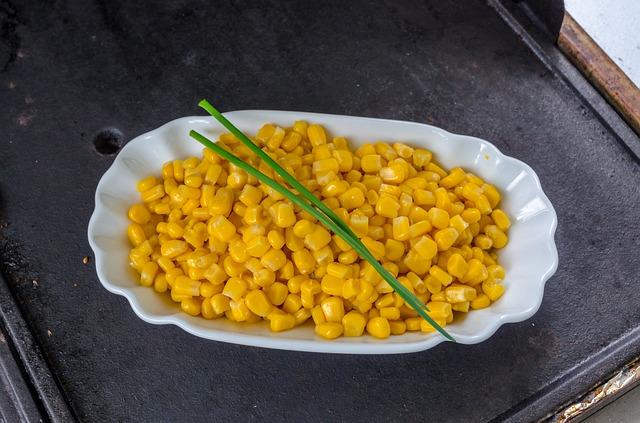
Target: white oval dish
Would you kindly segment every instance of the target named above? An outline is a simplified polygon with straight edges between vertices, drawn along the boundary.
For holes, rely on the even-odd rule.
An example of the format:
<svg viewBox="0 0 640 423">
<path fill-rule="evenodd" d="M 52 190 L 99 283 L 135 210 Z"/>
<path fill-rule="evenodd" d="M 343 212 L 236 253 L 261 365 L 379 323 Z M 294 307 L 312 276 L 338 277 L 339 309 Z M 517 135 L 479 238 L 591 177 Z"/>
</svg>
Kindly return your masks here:
<svg viewBox="0 0 640 423">
<path fill-rule="evenodd" d="M 513 220 L 509 233 L 510 242 L 500 253 L 500 262 L 506 268 L 505 295 L 487 309 L 473 311 L 448 325 L 446 329 L 459 343 L 472 344 L 486 340 L 504 323 L 523 321 L 533 315 L 541 304 L 545 283 L 557 269 L 558 257 L 554 240 L 557 218 L 552 205 L 542 190 L 538 177 L 530 167 L 521 161 L 504 155 L 491 143 L 477 138 L 454 134 L 426 124 L 380 119 L 285 111 L 247 110 L 224 113 L 226 117 L 243 131 L 253 135 L 265 121 L 288 127 L 299 119 L 321 124 L 333 135 L 347 137 L 353 147 L 368 141 L 400 141 L 432 150 L 436 160 L 448 168 L 459 166 L 478 175 L 499 188 L 503 196 L 501 206 Z M 253 324 L 237 324 L 224 319 L 210 320 L 187 315 L 166 296 L 138 284 L 136 274 L 128 265 L 129 244 L 126 235 L 128 207 L 140 200 L 135 187 L 138 180 L 151 174 L 158 174 L 164 161 L 201 154 L 202 146 L 188 136 L 189 130 L 194 129 L 214 139 L 225 130 L 211 117 L 186 117 L 172 121 L 129 142 L 119 153 L 98 184 L 95 196 L 95 209 L 88 225 L 88 240 L 94 252 L 98 277 L 106 289 L 127 298 L 135 313 L 145 321 L 155 324 L 174 324 L 196 336 L 224 342 L 279 349 L 316 352 L 365 354 L 405 353 L 426 350 L 446 340 L 440 335 L 411 332 L 381 340 L 367 336 L 326 341 L 315 335 L 312 326 L 306 325 L 281 333 L 271 333 L 264 322 Z"/>
</svg>

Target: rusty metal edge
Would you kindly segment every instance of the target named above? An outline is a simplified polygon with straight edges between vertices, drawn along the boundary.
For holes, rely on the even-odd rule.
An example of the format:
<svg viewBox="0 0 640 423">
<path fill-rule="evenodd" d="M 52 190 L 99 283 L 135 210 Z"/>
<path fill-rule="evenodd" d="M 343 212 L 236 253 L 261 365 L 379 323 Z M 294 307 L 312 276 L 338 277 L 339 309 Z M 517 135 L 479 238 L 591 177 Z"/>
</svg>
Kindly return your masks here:
<svg viewBox="0 0 640 423">
<path fill-rule="evenodd" d="M 0 323 L 9 338 L 18 365 L 22 367 L 23 374 L 25 375 L 34 400 L 39 402 L 39 408 L 46 412 L 46 418 L 52 422 L 59 423 L 77 421 L 72 411 L 54 377 L 38 345 L 21 313 L 19 308 L 2 274 L 0 272 Z"/>
<path fill-rule="evenodd" d="M 586 394 L 576 402 L 565 407 L 547 421 L 554 423 L 577 423 L 582 421 L 631 390 L 640 385 L 640 356 L 605 382 Z"/>
<path fill-rule="evenodd" d="M 542 63 L 583 101 L 599 120 L 618 140 L 620 144 L 632 154 L 636 160 L 640 160 L 640 139 L 638 135 L 609 102 L 605 101 L 602 95 L 585 77 L 559 48 L 555 43 L 550 41 L 548 34 L 534 25 L 535 15 L 526 4 L 516 4 L 509 0 L 487 0 L 489 4 L 523 41 Z"/>
<path fill-rule="evenodd" d="M 609 102 L 613 104 L 627 122 L 640 135 L 640 90 L 572 17 L 566 11 L 557 42 L 559 47 L 584 75 L 593 83 Z"/>
</svg>

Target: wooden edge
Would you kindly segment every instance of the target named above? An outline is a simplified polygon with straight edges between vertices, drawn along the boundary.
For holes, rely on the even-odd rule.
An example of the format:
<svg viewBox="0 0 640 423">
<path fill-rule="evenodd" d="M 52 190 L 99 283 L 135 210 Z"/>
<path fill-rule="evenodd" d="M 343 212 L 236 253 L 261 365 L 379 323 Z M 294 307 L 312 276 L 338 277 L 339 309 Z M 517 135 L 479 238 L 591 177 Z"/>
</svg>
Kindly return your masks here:
<svg viewBox="0 0 640 423">
<path fill-rule="evenodd" d="M 578 68 L 618 111 L 631 127 L 640 135 L 640 90 L 569 14 L 565 12 L 557 43 L 559 47 Z"/>
</svg>

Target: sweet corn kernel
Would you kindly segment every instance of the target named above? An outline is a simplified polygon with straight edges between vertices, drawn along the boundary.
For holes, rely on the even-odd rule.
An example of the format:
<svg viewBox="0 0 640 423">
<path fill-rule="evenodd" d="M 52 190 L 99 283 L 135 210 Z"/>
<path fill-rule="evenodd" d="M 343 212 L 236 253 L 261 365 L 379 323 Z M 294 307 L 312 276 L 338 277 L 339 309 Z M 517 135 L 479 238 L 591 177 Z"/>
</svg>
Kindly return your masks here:
<svg viewBox="0 0 640 423">
<path fill-rule="evenodd" d="M 367 322 L 366 318 L 360 313 L 354 310 L 352 310 L 345 314 L 341 322 L 344 329 L 344 336 L 349 337 L 355 337 L 362 336 Z"/>
<path fill-rule="evenodd" d="M 400 204 L 396 199 L 391 196 L 385 195 L 380 196 L 376 204 L 375 210 L 377 214 L 389 218 L 395 218 L 398 216 L 398 212 L 400 208 Z"/>
<path fill-rule="evenodd" d="M 500 249 L 505 247 L 508 242 L 508 237 L 498 226 L 494 225 L 486 225 L 483 232 L 493 240 L 493 247 Z"/>
<path fill-rule="evenodd" d="M 416 238 L 428 233 L 432 228 L 432 224 L 427 220 L 424 220 L 416 222 L 409 227 L 409 232 L 410 238 Z"/>
<path fill-rule="evenodd" d="M 391 333 L 389 322 L 386 318 L 382 317 L 374 317 L 369 320 L 366 326 L 367 332 L 371 335 L 377 338 L 381 339 L 388 338 Z"/>
<path fill-rule="evenodd" d="M 445 228 L 447 229 L 442 229 L 436 232 L 434 236 L 434 239 L 438 246 L 439 251 L 443 251 L 448 249 L 454 244 L 457 239 L 459 235 L 458 231 L 453 228 Z"/>
<path fill-rule="evenodd" d="M 240 278 L 232 277 L 227 282 L 224 287 L 222 294 L 237 302 L 247 291 L 248 287 L 247 282 Z"/>
<path fill-rule="evenodd" d="M 341 323 L 331 322 L 327 322 L 325 323 L 321 323 L 315 326 L 315 333 L 323 338 L 328 339 L 333 339 L 337 338 L 343 334 L 344 329 Z"/>
<path fill-rule="evenodd" d="M 448 302 L 453 304 L 458 303 L 470 301 L 474 300 L 476 298 L 477 294 L 475 289 L 471 287 L 463 285 L 453 285 L 445 288 L 445 297 Z"/>
<path fill-rule="evenodd" d="M 304 237 L 304 245 L 312 251 L 316 251 L 320 249 L 329 244 L 331 240 L 331 234 L 323 227 L 319 225 L 316 225 L 312 233 L 308 234 Z"/>
<path fill-rule="evenodd" d="M 503 294 L 505 289 L 503 285 L 492 281 L 485 281 L 482 285 L 482 290 L 487 296 L 491 301 L 495 301 L 500 298 Z"/>
<path fill-rule="evenodd" d="M 447 264 L 447 272 L 451 275 L 461 280 L 466 274 L 469 268 L 468 264 L 461 254 L 455 253 L 448 258 Z"/>
<path fill-rule="evenodd" d="M 271 311 L 273 307 L 271 303 L 265 294 L 262 290 L 253 290 L 246 294 L 245 302 L 247 307 L 255 314 L 262 317 L 266 317 Z"/>
<path fill-rule="evenodd" d="M 316 147 L 327 143 L 326 134 L 322 126 L 315 124 L 313 124 L 308 126 L 306 133 L 309 140 L 312 146 Z"/>
<path fill-rule="evenodd" d="M 449 227 L 449 215 L 447 211 L 436 207 L 433 207 L 428 211 L 429 219 L 433 227 L 439 229 L 443 229 Z"/>
<path fill-rule="evenodd" d="M 488 307 L 490 304 L 490 300 L 489 298 L 485 293 L 478 295 L 475 299 L 471 301 L 470 305 L 472 309 L 482 309 Z"/>
<path fill-rule="evenodd" d="M 410 239 L 410 226 L 409 219 L 405 216 L 400 216 L 393 219 L 392 223 L 393 233 L 393 238 L 398 241 L 405 241 Z"/>
<path fill-rule="evenodd" d="M 415 244 L 413 248 L 423 259 L 427 261 L 432 259 L 436 255 L 438 250 L 438 246 L 435 241 L 430 238 L 426 236 L 422 236 Z"/>
<path fill-rule="evenodd" d="M 492 210 L 491 216 L 497 227 L 503 231 L 508 230 L 511 225 L 511 221 L 504 211 L 498 209 Z"/>
<path fill-rule="evenodd" d="M 293 328 L 296 324 L 296 319 L 293 315 L 284 313 L 282 314 L 275 314 L 269 319 L 270 323 L 270 330 L 274 332 L 279 332 L 287 330 Z"/>
<path fill-rule="evenodd" d="M 272 248 L 261 257 L 260 261 L 262 265 L 270 270 L 275 272 L 281 268 L 285 265 L 287 260 L 286 256 L 282 250 Z"/>
<path fill-rule="evenodd" d="M 288 290 L 287 285 L 280 282 L 274 282 L 269 288 L 267 292 L 267 296 L 270 302 L 274 305 L 279 306 L 283 304 L 288 294 Z"/>
</svg>

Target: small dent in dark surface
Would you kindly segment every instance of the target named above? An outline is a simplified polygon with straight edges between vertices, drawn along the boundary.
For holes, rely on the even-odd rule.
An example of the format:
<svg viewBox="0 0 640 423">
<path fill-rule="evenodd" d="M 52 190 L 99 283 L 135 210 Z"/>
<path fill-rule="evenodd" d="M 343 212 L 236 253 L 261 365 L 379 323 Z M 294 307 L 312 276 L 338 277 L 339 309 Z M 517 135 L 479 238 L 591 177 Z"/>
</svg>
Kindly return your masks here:
<svg viewBox="0 0 640 423">
<path fill-rule="evenodd" d="M 99 153 L 103 155 L 111 155 L 117 152 L 123 145 L 124 136 L 122 132 L 116 128 L 103 128 L 97 132 L 93 139 L 94 148 Z"/>
</svg>

